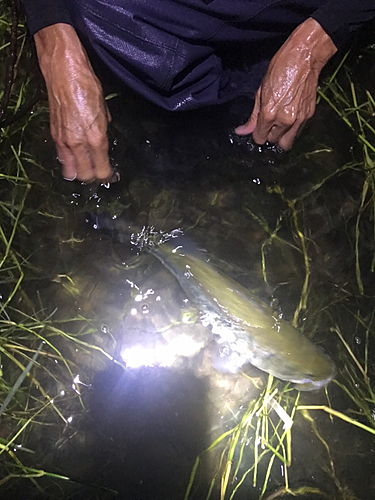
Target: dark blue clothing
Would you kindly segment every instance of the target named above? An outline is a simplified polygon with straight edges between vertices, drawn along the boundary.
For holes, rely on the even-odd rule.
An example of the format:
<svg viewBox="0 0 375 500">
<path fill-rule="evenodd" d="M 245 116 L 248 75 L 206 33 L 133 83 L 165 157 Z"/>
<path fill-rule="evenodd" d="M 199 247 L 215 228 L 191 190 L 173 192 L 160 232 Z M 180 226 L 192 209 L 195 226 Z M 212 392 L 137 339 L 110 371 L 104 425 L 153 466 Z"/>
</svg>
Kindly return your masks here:
<svg viewBox="0 0 375 500">
<path fill-rule="evenodd" d="M 76 30 L 84 44 L 95 52 L 99 57 L 121 80 L 146 98 L 167 109 L 174 110 L 184 110 L 224 102 L 244 94 L 254 94 L 260 83 L 269 60 L 290 34 L 293 29 L 309 17 L 315 18 L 339 47 L 350 34 L 365 22 L 375 17 L 375 2 L 368 0 L 357 2 L 346 0 L 110 0 L 23 0 L 28 18 L 29 28 L 32 34 L 44 27 L 59 22 L 71 24 Z M 238 71 L 233 69 L 236 52 L 243 50 L 247 64 Z"/>
</svg>

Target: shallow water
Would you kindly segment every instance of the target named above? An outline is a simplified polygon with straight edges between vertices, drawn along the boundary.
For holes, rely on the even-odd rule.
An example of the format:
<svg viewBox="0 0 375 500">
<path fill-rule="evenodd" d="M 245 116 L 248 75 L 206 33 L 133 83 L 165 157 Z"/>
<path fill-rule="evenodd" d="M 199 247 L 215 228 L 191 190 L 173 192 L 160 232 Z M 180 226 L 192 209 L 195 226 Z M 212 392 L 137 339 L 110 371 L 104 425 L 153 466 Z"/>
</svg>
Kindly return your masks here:
<svg viewBox="0 0 375 500">
<path fill-rule="evenodd" d="M 300 299 L 306 273 L 303 249 L 307 251 L 309 267 L 308 300 L 298 317 L 298 327 L 333 358 L 338 368 L 337 380 L 353 394 L 370 394 L 334 328 L 338 329 L 362 364 L 365 358 L 366 339 L 370 338 L 367 363 L 370 379 L 374 366 L 372 314 L 374 286 L 370 269 L 375 244 L 370 216 L 365 211 L 360 223 L 360 261 L 365 294 L 360 296 L 356 282 L 354 240 L 364 176 L 360 168 L 334 173 L 356 155 L 356 141 L 328 109 L 321 106 L 289 155 L 281 156 L 271 150 L 261 151 L 231 141 L 230 129 L 246 116 L 251 105 L 243 99 L 223 108 L 205 110 L 185 115 L 170 115 L 136 99 L 123 96 L 110 101 L 113 124 L 110 131 L 112 162 L 121 171 L 121 182 L 108 188 L 61 181 L 47 127 L 38 129 L 40 145 L 26 136 L 24 147 L 45 167 L 53 166 L 53 176 L 29 165 L 28 173 L 35 182 L 27 199 L 14 249 L 27 260 L 22 292 L 14 300 L 14 321 L 24 321 L 23 313 L 47 320 L 70 336 L 65 338 L 46 328 L 49 343 L 33 372 L 65 419 L 52 410 L 43 412 L 20 440 L 33 454 L 17 452 L 22 463 L 69 477 L 72 481 L 47 478 L 37 479 L 43 493 L 31 481 L 10 479 L 4 486 L 4 498 L 183 499 L 195 459 L 223 432 L 233 428 L 267 384 L 267 375 L 248 365 L 245 371 L 252 378 L 215 372 L 210 359 L 210 331 L 200 324 L 198 315 L 173 276 L 151 255 L 137 251 L 129 242 L 95 230 L 85 223 L 85 213 L 98 211 L 120 217 L 135 226 L 150 226 L 166 231 L 181 227 L 198 246 L 208 251 L 214 265 L 271 304 L 279 314 L 291 321 Z M 288 470 L 289 488 L 309 487 L 301 498 L 371 499 L 375 493 L 373 435 L 316 409 L 310 411 L 314 425 L 298 409 L 292 429 L 292 462 Z M 326 389 L 300 396 L 299 405 L 329 405 L 371 426 L 365 414 L 334 381 Z M 204 499 L 222 452 L 221 447 L 204 457 L 189 498 Z M 38 398 L 38 391 L 31 382 L 2 417 L 1 436 L 8 439 L 16 433 L 15 417 L 29 406 L 27 393 Z M 260 463 L 255 484 L 252 471 L 233 498 L 259 499 L 271 455 L 270 451 Z M 245 440 L 244 456 L 234 482 L 229 485 L 230 492 L 254 461 L 255 432 L 261 417 L 255 415 Z M 275 498 L 285 483 L 285 467 L 275 458 L 263 498 Z M 19 374 L 6 359 L 3 366 L 6 382 L 11 386 Z M 290 415 L 297 392 L 282 393 L 280 401 Z M 269 417 L 276 427 L 281 420 L 269 406 Z M 216 481 L 211 498 L 219 498 L 220 479 Z M 3 279 L 3 300 L 12 287 Z M 12 185 L 10 199 L 18 200 L 18 189 Z M 374 399 L 364 405 L 373 417 Z M 70 374 L 57 352 L 69 361 Z M 167 361 L 157 356 L 169 348 Z M 260 455 L 267 445 L 255 443 Z M 16 330 L 16 339 L 20 342 L 23 336 Z M 6 474 L 11 468 L 4 459 Z M 181 347 L 181 338 L 190 341 Z M 279 383 L 280 394 L 286 383 Z"/>
</svg>

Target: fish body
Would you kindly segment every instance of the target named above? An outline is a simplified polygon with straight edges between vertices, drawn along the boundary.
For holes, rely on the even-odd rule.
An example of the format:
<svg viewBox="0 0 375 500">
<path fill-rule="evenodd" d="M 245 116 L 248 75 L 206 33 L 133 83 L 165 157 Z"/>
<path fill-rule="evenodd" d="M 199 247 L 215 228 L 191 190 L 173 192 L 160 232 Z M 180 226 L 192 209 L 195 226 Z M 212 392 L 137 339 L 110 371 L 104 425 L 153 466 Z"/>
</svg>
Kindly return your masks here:
<svg viewBox="0 0 375 500">
<path fill-rule="evenodd" d="M 277 316 L 270 306 L 247 290 L 237 282 L 226 276 L 212 266 L 205 255 L 195 250 L 185 237 L 180 234 L 164 243 L 149 247 L 148 251 L 154 255 L 176 278 L 188 297 L 199 309 L 202 322 L 211 326 L 216 345 L 213 358 L 218 370 L 236 372 L 247 362 L 280 379 L 294 383 L 297 390 L 314 390 L 325 386 L 334 376 L 336 372 L 335 365 L 322 349 L 314 344 L 287 321 Z"/>
<path fill-rule="evenodd" d="M 314 344 L 287 321 L 277 316 L 271 307 L 237 282 L 222 273 L 210 264 L 208 254 L 197 250 L 190 240 L 179 229 L 168 233 L 158 233 L 149 228 L 144 228 L 140 233 L 132 235 L 132 241 L 137 247 L 145 249 L 160 261 L 175 277 L 188 297 L 198 309 L 202 323 L 211 327 L 214 344 L 212 355 L 214 367 L 222 371 L 237 372 L 244 364 L 248 363 L 282 380 L 292 382 L 298 390 L 314 390 L 325 386 L 336 374 L 335 365 L 322 349 Z M 94 216 L 93 227 L 116 232 L 123 242 L 125 233 L 129 234 L 130 227 L 123 220 L 114 220 L 107 216 Z"/>
</svg>

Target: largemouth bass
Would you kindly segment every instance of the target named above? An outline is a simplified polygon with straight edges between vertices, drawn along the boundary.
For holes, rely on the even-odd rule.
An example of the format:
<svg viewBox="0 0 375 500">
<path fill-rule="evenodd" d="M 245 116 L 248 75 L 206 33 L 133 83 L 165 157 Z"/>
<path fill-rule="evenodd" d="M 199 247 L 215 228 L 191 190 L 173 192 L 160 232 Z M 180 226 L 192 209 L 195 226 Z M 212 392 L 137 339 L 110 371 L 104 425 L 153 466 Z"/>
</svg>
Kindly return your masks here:
<svg viewBox="0 0 375 500">
<path fill-rule="evenodd" d="M 214 363 L 219 369 L 235 372 L 248 362 L 263 371 L 269 373 L 282 380 L 292 382 L 298 390 L 314 390 L 325 386 L 335 375 L 336 371 L 334 363 L 323 351 L 289 323 L 276 315 L 272 308 L 234 280 L 226 276 L 210 264 L 208 255 L 198 251 L 179 229 L 163 234 L 149 231 L 145 228 L 140 232 L 132 237 L 133 243 L 144 248 L 161 262 L 176 278 L 189 299 L 193 302 L 200 312 L 200 317 L 203 324 L 211 327 L 213 340 L 216 344 Z M 114 220 L 104 221 L 99 218 L 96 225 L 108 229 L 117 225 Z"/>
</svg>

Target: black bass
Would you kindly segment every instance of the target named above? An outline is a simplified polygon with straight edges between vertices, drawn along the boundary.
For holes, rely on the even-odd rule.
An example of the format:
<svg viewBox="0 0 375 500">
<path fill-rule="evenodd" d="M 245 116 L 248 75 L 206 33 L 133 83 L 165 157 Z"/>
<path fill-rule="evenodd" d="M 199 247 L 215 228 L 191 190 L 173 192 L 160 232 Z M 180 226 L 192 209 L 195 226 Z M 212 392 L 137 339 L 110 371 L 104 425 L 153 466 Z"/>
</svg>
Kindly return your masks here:
<svg viewBox="0 0 375 500">
<path fill-rule="evenodd" d="M 165 234 L 153 232 L 144 228 L 141 232 L 133 236 L 133 243 L 144 248 L 158 259 L 176 278 L 189 299 L 194 303 L 199 310 L 202 323 L 210 327 L 217 346 L 215 363 L 218 369 L 235 372 L 248 362 L 261 370 L 271 374 L 280 379 L 294 383 L 297 390 L 314 390 L 325 386 L 336 375 L 336 369 L 334 364 L 321 348 L 315 345 L 288 322 L 276 316 L 272 308 L 235 281 L 226 276 L 209 264 L 207 255 L 197 251 L 180 229 Z M 122 229 L 116 225 L 120 221 L 106 220 L 105 229 L 115 229 L 120 233 Z M 103 227 L 103 220 L 96 227 Z"/>
</svg>

